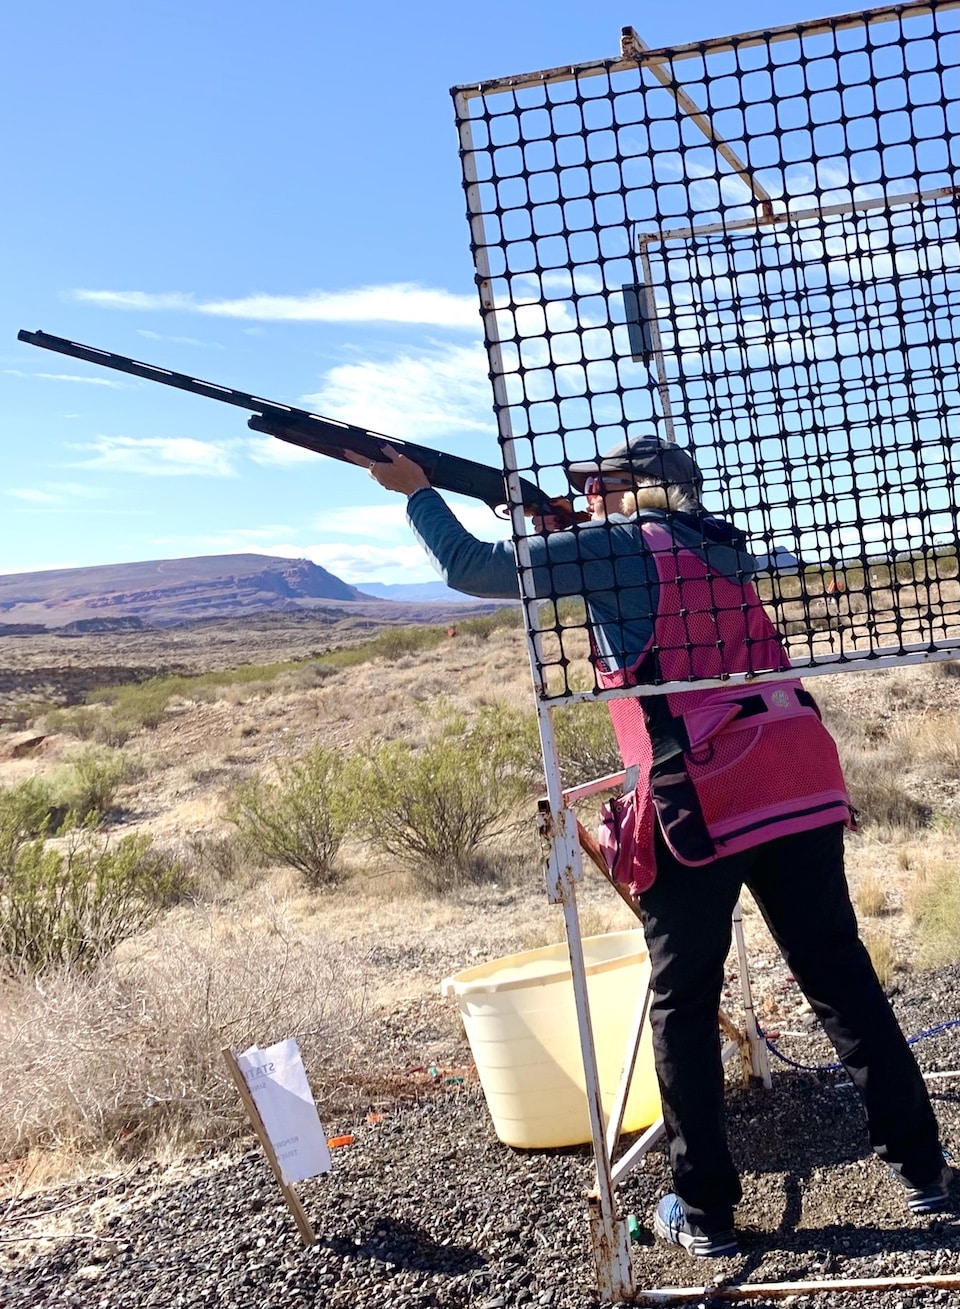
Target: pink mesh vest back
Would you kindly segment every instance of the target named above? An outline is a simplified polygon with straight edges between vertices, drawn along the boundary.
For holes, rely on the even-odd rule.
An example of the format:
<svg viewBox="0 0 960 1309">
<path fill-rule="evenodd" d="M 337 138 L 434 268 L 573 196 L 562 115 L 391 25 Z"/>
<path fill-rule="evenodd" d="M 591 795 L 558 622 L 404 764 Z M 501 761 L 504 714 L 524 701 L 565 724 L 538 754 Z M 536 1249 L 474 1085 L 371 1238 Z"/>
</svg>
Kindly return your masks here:
<svg viewBox="0 0 960 1309">
<path fill-rule="evenodd" d="M 653 839 L 657 819 L 665 842 L 680 862 L 693 866 L 708 863 L 787 834 L 839 821 L 851 826 L 851 810 L 834 741 L 822 724 L 815 704 L 797 678 L 732 688 L 715 688 L 608 702 L 624 765 L 639 764 L 635 848 L 629 880 L 637 894 L 651 884 L 656 874 Z M 787 670 L 790 664 L 753 585 L 725 578 L 693 551 L 678 545 L 665 525 L 649 521 L 639 524 L 659 574 L 659 602 L 649 646 L 627 671 L 605 671 L 598 660 L 598 677 L 602 686 L 637 685 L 636 674 L 644 658 L 656 657 L 659 681 L 717 677 L 724 673 Z"/>
</svg>

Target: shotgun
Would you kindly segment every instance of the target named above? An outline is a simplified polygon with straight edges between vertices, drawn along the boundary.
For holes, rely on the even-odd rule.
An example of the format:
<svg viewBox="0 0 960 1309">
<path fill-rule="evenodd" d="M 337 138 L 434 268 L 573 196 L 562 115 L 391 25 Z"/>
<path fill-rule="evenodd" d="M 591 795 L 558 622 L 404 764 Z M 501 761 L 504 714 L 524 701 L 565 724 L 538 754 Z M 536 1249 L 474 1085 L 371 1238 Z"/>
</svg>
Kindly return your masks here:
<svg viewBox="0 0 960 1309">
<path fill-rule="evenodd" d="M 247 422 L 250 429 L 314 452 L 346 462 L 345 452 L 350 451 L 371 462 L 390 462 L 382 447 L 384 441 L 420 466 L 434 487 L 478 499 L 502 516 L 507 502 L 503 473 L 493 467 L 417 444 L 389 437 L 364 428 L 216 384 L 43 332 L 19 331 L 18 340 L 98 365 L 236 406 L 252 413 Z M 564 497 L 552 498 L 529 479 L 518 479 L 525 513 L 529 515 L 552 516 L 567 524 L 585 520 L 589 515 L 574 513 L 570 500 Z"/>
</svg>

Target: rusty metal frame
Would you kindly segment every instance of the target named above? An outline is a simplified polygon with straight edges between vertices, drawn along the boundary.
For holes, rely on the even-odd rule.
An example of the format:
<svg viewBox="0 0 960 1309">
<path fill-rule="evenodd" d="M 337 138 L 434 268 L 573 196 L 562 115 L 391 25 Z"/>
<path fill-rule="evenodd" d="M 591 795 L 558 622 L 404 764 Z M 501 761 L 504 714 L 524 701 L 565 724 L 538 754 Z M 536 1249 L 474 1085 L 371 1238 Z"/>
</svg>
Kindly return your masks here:
<svg viewBox="0 0 960 1309">
<path fill-rule="evenodd" d="M 675 240 L 687 240 L 701 236 L 727 233 L 754 228 L 769 228 L 776 230 L 825 217 L 838 217 L 844 214 L 886 209 L 957 197 L 960 193 L 960 186 L 949 186 L 922 191 L 895 193 L 861 200 L 767 214 L 755 218 L 733 219 L 723 222 L 691 226 L 684 228 L 662 228 L 656 231 L 640 233 L 636 238 L 641 249 L 653 244 L 665 244 Z"/>
<path fill-rule="evenodd" d="M 904 0 L 904 2 L 828 18 L 805 20 L 677 45 L 644 50 L 637 56 L 604 59 L 492 79 L 456 86 L 453 91 L 465 100 L 499 91 L 513 90 L 628 70 L 641 66 L 660 65 L 702 55 L 777 43 L 786 40 L 855 28 L 918 13 L 932 12 L 932 6 L 925 0 Z M 960 0 L 940 0 L 937 9 L 948 10 L 960 6 Z"/>
</svg>

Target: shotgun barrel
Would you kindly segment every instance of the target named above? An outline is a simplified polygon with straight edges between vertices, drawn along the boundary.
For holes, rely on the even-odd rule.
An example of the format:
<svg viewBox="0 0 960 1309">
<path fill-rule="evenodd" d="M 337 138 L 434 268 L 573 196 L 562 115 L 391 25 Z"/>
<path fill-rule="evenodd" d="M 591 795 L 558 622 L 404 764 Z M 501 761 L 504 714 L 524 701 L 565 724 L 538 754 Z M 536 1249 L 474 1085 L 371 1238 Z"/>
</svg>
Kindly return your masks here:
<svg viewBox="0 0 960 1309">
<path fill-rule="evenodd" d="M 350 451 L 372 462 L 389 462 L 382 448 L 384 441 L 420 466 L 434 487 L 481 500 L 498 513 L 507 502 L 503 472 L 493 467 L 298 408 L 43 332 L 20 330 L 17 340 L 94 364 L 239 407 L 251 414 L 247 423 L 251 429 L 323 455 L 349 462 L 344 453 Z M 576 518 L 567 499 L 553 498 L 531 481 L 519 479 L 525 513 L 549 515 L 573 522 Z"/>
</svg>

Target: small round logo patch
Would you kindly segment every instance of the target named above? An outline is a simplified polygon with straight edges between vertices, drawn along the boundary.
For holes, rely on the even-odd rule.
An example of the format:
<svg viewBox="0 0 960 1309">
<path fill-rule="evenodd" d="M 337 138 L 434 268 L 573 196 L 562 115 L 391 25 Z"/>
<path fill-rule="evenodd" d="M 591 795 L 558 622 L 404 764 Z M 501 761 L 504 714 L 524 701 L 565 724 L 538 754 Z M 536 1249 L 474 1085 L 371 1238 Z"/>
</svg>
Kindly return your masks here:
<svg viewBox="0 0 960 1309">
<path fill-rule="evenodd" d="M 788 707 L 790 700 L 789 693 L 781 689 L 777 689 L 772 692 L 771 699 L 772 703 L 778 707 Z"/>
</svg>

